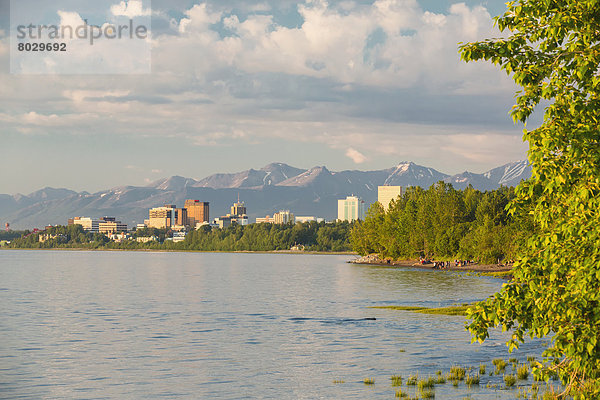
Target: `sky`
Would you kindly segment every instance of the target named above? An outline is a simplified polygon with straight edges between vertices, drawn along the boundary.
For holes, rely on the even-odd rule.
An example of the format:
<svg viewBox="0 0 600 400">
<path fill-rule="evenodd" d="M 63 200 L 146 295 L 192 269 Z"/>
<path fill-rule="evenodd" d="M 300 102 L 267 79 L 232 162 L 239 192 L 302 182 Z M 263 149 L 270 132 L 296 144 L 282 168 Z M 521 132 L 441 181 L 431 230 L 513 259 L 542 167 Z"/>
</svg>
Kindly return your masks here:
<svg viewBox="0 0 600 400">
<path fill-rule="evenodd" d="M 33 74 L 11 73 L 11 68 L 10 11 L 15 12 L 15 2 L 0 1 L 0 194 L 29 193 L 47 186 L 92 192 L 121 185 L 141 186 L 164 177 L 178 175 L 199 179 L 214 173 L 258 169 L 272 162 L 283 162 L 303 169 L 323 164 L 333 171 L 350 169 L 371 170 L 388 168 L 407 160 L 451 174 L 467 171 L 480 173 L 500 165 L 526 158 L 527 144 L 521 141 L 523 126 L 514 125 L 509 115 L 516 88 L 506 74 L 490 63 L 465 63 L 459 60 L 458 44 L 502 35 L 493 27 L 493 17 L 504 12 L 504 1 L 390 0 L 324 1 L 252 0 L 155 0 L 150 2 L 109 0 L 83 2 L 71 0 L 52 2 L 18 0 L 21 8 L 31 11 L 29 18 L 60 22 L 85 20 L 101 25 L 114 18 L 137 14 L 151 17 L 150 58 L 135 57 L 139 64 L 150 63 L 143 73 L 78 72 L 79 62 L 109 59 L 123 67 L 131 51 L 102 44 L 90 46 L 81 60 L 68 59 L 73 70 Z"/>
</svg>

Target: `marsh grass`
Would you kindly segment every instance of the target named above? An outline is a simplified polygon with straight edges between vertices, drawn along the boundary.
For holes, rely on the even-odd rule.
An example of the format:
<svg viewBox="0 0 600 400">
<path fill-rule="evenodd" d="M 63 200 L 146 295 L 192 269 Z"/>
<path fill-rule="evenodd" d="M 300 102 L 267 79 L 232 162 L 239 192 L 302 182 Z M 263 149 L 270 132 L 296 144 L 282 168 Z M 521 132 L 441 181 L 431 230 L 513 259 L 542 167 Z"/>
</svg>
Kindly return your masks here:
<svg viewBox="0 0 600 400">
<path fill-rule="evenodd" d="M 487 276 L 499 278 L 510 279 L 514 276 L 512 271 L 497 271 L 495 272 L 480 272 L 475 275 L 480 276 Z"/>
<path fill-rule="evenodd" d="M 341 380 L 333 380 L 333 383 L 336 384 L 341 384 L 345 383 L 345 381 L 340 379 Z"/>
<path fill-rule="evenodd" d="M 545 400 L 558 400 L 559 398 L 559 396 L 552 391 L 546 391 L 548 392 L 544 392 L 542 399 Z"/>
<path fill-rule="evenodd" d="M 508 375 L 504 375 L 503 379 L 505 384 L 507 388 L 510 387 L 514 386 L 517 380 L 516 376 L 514 375 L 510 375 L 510 374 Z"/>
<path fill-rule="evenodd" d="M 505 371 L 505 369 L 508 364 L 502 359 L 494 359 L 492 362 L 494 365 L 496 369 L 496 374 L 500 375 L 499 374 Z"/>
<path fill-rule="evenodd" d="M 391 376 L 392 386 L 402 386 L 402 377 L 399 375 L 393 375 Z"/>
<path fill-rule="evenodd" d="M 406 385 L 409 386 L 413 386 L 417 385 L 418 379 L 418 375 L 410 375 L 408 379 L 407 380 Z"/>
<path fill-rule="evenodd" d="M 450 372 L 450 379 L 453 380 L 458 380 L 460 381 L 464 380 L 466 373 L 465 369 L 459 366 L 455 366 L 457 365 L 451 367 Z"/>
<path fill-rule="evenodd" d="M 365 378 L 363 382 L 364 382 L 365 385 L 374 385 L 375 383 L 375 382 L 374 378 Z"/>
<path fill-rule="evenodd" d="M 424 314 L 445 315 L 461 316 L 465 316 L 468 305 L 462 305 L 460 306 L 453 306 L 437 308 L 432 308 L 412 306 L 373 306 L 368 308 L 408 311 Z"/>
<path fill-rule="evenodd" d="M 435 398 L 435 393 L 433 390 L 429 389 L 421 389 L 420 392 L 419 392 L 422 399 L 431 399 Z"/>
<path fill-rule="evenodd" d="M 468 375 L 466 376 L 465 381 L 466 385 L 470 387 L 470 386 L 475 385 L 479 385 L 480 381 L 480 377 L 478 374 L 472 376 Z"/>
<path fill-rule="evenodd" d="M 529 376 L 529 368 L 527 364 L 524 364 L 517 368 L 517 378 L 520 380 L 526 380 Z"/>
<path fill-rule="evenodd" d="M 402 389 L 398 389 L 395 394 L 395 397 L 398 398 L 403 398 L 408 397 L 408 395 L 407 393 L 402 391 Z"/>
<path fill-rule="evenodd" d="M 479 369 L 479 374 L 481 375 L 485 375 L 486 371 L 486 365 L 484 364 L 480 364 Z"/>
<path fill-rule="evenodd" d="M 529 393 L 527 390 L 523 389 L 519 389 L 517 393 L 516 394 L 516 398 L 519 399 L 529 399 Z"/>
<path fill-rule="evenodd" d="M 428 379 L 423 379 L 419 380 L 417 385 L 420 390 L 431 388 L 433 388 L 435 384 L 435 380 L 431 377 L 426 378 Z"/>
</svg>

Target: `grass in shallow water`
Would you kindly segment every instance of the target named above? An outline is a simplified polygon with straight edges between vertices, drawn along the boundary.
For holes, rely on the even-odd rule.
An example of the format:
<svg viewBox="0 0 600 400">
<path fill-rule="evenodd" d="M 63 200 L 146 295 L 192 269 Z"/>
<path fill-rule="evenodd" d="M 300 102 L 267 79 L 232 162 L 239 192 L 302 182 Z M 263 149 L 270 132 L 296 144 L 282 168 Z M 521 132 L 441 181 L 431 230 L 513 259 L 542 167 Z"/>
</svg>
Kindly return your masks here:
<svg viewBox="0 0 600 400">
<path fill-rule="evenodd" d="M 454 306 L 435 308 L 422 307 L 410 306 L 374 306 L 368 308 L 408 311 L 425 314 L 448 315 L 453 315 L 462 316 L 466 315 L 466 311 L 469 306 L 467 305 L 463 305 L 459 306 Z"/>
</svg>

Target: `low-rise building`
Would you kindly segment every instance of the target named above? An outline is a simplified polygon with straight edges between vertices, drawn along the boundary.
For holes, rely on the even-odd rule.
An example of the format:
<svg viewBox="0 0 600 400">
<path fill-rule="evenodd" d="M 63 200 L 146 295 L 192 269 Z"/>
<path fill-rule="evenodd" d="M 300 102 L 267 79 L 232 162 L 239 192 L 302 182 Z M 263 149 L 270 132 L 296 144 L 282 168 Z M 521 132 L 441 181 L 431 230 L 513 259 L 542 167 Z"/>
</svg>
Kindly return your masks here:
<svg viewBox="0 0 600 400">
<path fill-rule="evenodd" d="M 256 223 L 274 223 L 274 219 L 271 216 L 267 215 L 263 218 L 256 218 Z"/>
<path fill-rule="evenodd" d="M 318 219 L 314 216 L 295 216 L 295 222 L 298 223 L 312 222 L 317 220 Z"/>
<path fill-rule="evenodd" d="M 107 235 L 110 240 L 119 243 L 126 241 L 131 239 L 131 235 L 129 233 L 123 232 L 119 232 L 121 233 L 114 233 Z"/>
<path fill-rule="evenodd" d="M 173 242 L 178 243 L 176 242 L 181 242 L 185 240 L 186 234 L 185 232 L 174 232 L 173 235 L 173 239 L 172 237 Z"/>
<path fill-rule="evenodd" d="M 156 236 L 151 236 L 147 237 L 138 237 L 136 238 L 136 242 L 141 243 L 146 243 L 156 241 L 158 241 L 158 237 Z"/>
<path fill-rule="evenodd" d="M 295 222 L 297 223 L 314 222 L 318 222 L 318 223 L 326 221 L 324 220 L 326 219 L 313 216 L 296 216 L 295 218 Z"/>
<path fill-rule="evenodd" d="M 127 232 L 127 224 L 122 223 L 121 221 L 117 221 L 115 217 L 102 217 L 99 222 L 98 232 L 105 234 L 110 235 L 122 232 Z"/>
<path fill-rule="evenodd" d="M 100 220 L 96 220 L 89 217 L 75 217 L 68 220 L 68 226 L 77 225 L 81 225 L 85 231 L 92 232 L 99 232 L 99 226 Z"/>
<path fill-rule="evenodd" d="M 232 222 L 232 218 L 233 219 L 231 215 L 226 215 L 228 216 L 223 216 L 215 218 L 213 224 L 222 229 L 231 226 Z"/>
<path fill-rule="evenodd" d="M 204 226 L 208 226 L 212 225 L 210 223 L 205 221 L 206 222 L 200 222 L 196 223 L 195 228 L 196 230 L 199 229 Z"/>
<path fill-rule="evenodd" d="M 280 212 L 274 213 L 272 217 L 268 215 L 263 218 L 256 218 L 256 223 L 263 223 L 282 224 L 293 223 L 296 221 L 293 213 L 288 210 L 281 210 Z"/>
<path fill-rule="evenodd" d="M 43 234 L 39 234 L 38 239 L 39 243 L 43 243 L 49 240 L 56 239 L 61 239 L 66 241 L 67 237 L 65 235 L 61 234 L 53 234 L 41 233 Z"/>
</svg>

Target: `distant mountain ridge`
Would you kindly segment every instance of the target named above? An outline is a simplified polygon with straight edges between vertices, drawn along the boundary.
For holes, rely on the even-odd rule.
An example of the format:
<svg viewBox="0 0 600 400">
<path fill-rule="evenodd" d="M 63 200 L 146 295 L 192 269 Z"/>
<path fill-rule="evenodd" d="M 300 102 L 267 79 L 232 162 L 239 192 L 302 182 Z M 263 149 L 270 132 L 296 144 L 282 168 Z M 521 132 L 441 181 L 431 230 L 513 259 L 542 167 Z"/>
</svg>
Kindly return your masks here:
<svg viewBox="0 0 600 400">
<path fill-rule="evenodd" d="M 516 186 L 521 180 L 531 177 L 531 168 L 526 161 L 518 161 L 495 168 L 481 174 L 466 172 L 450 176 L 431 168 L 418 165 L 412 162 L 403 162 L 389 169 L 369 171 L 350 170 L 333 172 L 322 166 L 305 169 L 296 168 L 283 163 L 272 163 L 258 170 L 252 169 L 235 173 L 215 174 L 199 180 L 177 176 L 162 179 L 145 186 L 128 186 L 118 187 L 91 194 L 87 192 L 77 192 L 67 189 L 44 188 L 28 195 L 14 195 L 0 194 L 0 222 L 10 222 L 13 229 L 40 227 L 49 224 L 65 224 L 67 219 L 74 216 L 86 216 L 97 217 L 105 215 L 115 216 L 128 224 L 141 223 L 147 216 L 148 209 L 168 203 L 182 206 L 185 199 L 192 198 L 210 202 L 210 212 L 211 218 L 225 214 L 240 193 L 240 199 L 246 202 L 250 218 L 272 214 L 281 209 L 289 209 L 297 215 L 313 215 L 333 220 L 337 214 L 337 199 L 352 194 L 360 196 L 369 204 L 377 200 L 377 187 L 381 185 L 417 186 L 428 187 L 439 181 L 448 182 L 458 189 L 463 189 L 470 185 L 479 190 L 492 190 L 502 186 Z"/>
</svg>

